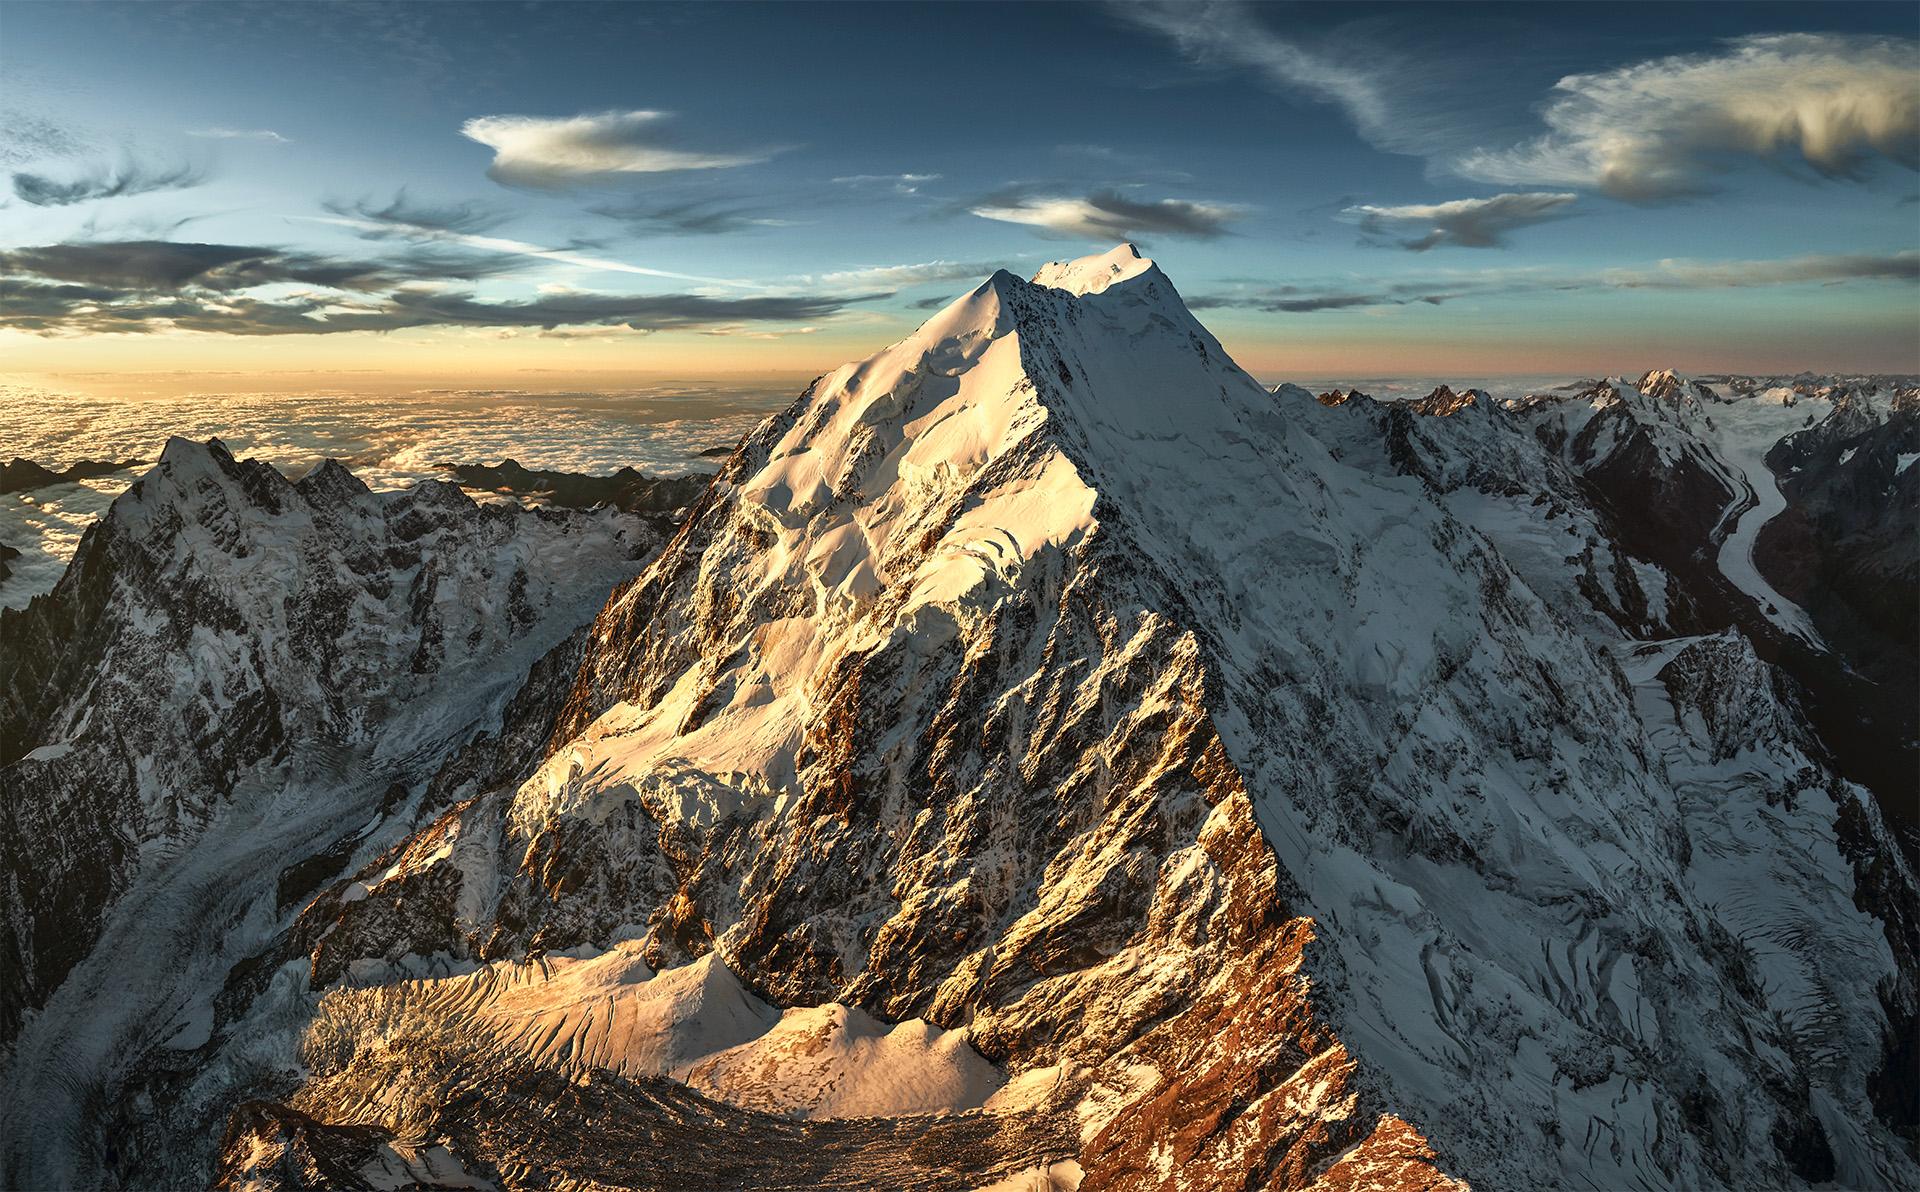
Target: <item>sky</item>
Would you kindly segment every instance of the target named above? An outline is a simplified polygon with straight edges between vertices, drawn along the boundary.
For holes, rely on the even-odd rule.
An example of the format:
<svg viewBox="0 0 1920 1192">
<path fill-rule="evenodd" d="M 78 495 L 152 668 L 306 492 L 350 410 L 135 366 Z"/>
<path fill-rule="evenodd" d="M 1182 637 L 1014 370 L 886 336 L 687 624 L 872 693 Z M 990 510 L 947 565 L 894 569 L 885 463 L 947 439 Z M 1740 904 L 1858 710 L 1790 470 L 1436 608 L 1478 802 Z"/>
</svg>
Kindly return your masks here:
<svg viewBox="0 0 1920 1192">
<path fill-rule="evenodd" d="M 899 339 L 941 304 L 1003 267 L 1019 273 L 1131 239 L 1157 261 L 1240 362 L 1266 381 L 1296 377 L 1635 373 L 1641 370 L 1920 372 L 1920 11 L 1912 5 L 1012 4 L 119 4 L 12 1 L 0 21 L 0 377 L 129 393 L 187 391 L 225 376 L 238 388 L 402 387 L 425 384 L 615 386 L 645 377 L 812 376 Z"/>
</svg>

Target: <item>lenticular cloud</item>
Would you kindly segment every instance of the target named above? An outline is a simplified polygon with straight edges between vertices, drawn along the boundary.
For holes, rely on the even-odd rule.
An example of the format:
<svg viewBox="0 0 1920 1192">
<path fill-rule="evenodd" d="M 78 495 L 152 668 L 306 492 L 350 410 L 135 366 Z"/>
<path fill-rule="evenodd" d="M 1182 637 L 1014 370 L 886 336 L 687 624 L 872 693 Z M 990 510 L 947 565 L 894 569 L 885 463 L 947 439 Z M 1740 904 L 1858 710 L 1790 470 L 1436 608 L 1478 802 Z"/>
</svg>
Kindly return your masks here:
<svg viewBox="0 0 1920 1192">
<path fill-rule="evenodd" d="M 702 151 L 670 146 L 665 135 L 671 112 L 636 110 L 550 118 L 515 115 L 483 116 L 464 122 L 463 135 L 496 150 L 488 175 L 505 184 L 559 189 L 622 175 L 736 167 L 766 160 L 772 151 L 724 153 Z"/>
<path fill-rule="evenodd" d="M 1668 57 L 1610 71 L 1564 77 L 1542 114 L 1550 132 L 1511 149 L 1469 153 L 1454 165 L 1463 176 L 1501 184 L 1552 184 L 1593 188 L 1632 202 L 1662 201 L 1706 191 L 1723 155 L 1796 153 L 1824 177 L 1856 177 L 1876 155 L 1920 169 L 1920 78 L 1913 71 L 1917 43 L 1904 39 L 1797 34 L 1737 38 L 1724 54 Z"/>
</svg>

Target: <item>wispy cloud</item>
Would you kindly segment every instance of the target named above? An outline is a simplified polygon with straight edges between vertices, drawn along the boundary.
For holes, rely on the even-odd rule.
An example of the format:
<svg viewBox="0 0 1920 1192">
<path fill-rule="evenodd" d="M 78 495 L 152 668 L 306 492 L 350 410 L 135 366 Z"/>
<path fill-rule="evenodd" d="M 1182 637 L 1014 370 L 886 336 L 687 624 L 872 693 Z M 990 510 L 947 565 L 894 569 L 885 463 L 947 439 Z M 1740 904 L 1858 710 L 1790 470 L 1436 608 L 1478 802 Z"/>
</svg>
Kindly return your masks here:
<svg viewBox="0 0 1920 1192">
<path fill-rule="evenodd" d="M 566 248 L 557 249 L 515 239 L 432 228 L 420 227 L 416 229 L 417 239 L 458 245 L 487 252 L 538 259 L 589 269 L 692 282 L 730 288 L 763 289 L 763 284 L 742 279 L 730 279 L 690 274 L 638 265 L 610 258 L 596 256 Z M 298 217 L 316 222 L 327 223 L 381 234 L 389 229 L 379 221 L 348 217 Z"/>
<path fill-rule="evenodd" d="M 966 209 L 982 218 L 1029 226 L 1058 237 L 1106 241 L 1134 240 L 1159 235 L 1212 238 L 1225 234 L 1230 224 L 1244 215 L 1246 209 L 1232 204 L 1174 199 L 1138 200 L 1111 190 L 1096 191 L 1081 197 L 1023 193 L 1017 189 L 971 202 Z"/>
<path fill-rule="evenodd" d="M 596 293 L 549 286 L 530 300 L 488 300 L 449 284 L 497 273 L 503 263 L 490 255 L 460 257 L 435 249 L 359 262 L 263 246 L 153 242 L 100 242 L 47 245 L 0 252 L 0 326 L 40 334 L 136 333 L 179 330 L 241 335 L 323 334 L 443 326 L 510 328 L 621 327 L 636 330 L 735 328 L 748 324 L 814 324 L 854 304 L 885 296 L 880 293 L 803 293 L 725 297 L 683 293 L 638 295 Z"/>
<path fill-rule="evenodd" d="M 1356 37 L 1336 34 L 1310 39 L 1277 31 L 1257 8 L 1234 0 L 1149 0 L 1115 6 L 1122 18 L 1167 38 L 1189 60 L 1199 65 L 1249 71 L 1277 93 L 1331 104 L 1341 110 L 1366 142 L 1388 151 L 1426 157 L 1431 169 L 1494 184 L 1596 190 L 1630 202 L 1660 202 L 1712 190 L 1713 178 L 1738 157 L 1780 158 L 1789 152 L 1826 178 L 1858 178 L 1875 156 L 1920 169 L 1920 44 L 1911 38 L 1829 34 L 1754 35 L 1733 39 L 1717 52 L 1669 56 L 1561 79 L 1540 110 L 1547 132 L 1509 148 L 1487 148 L 1487 125 L 1507 125 L 1512 117 L 1486 88 L 1482 65 L 1411 54 L 1377 26 Z"/>
<path fill-rule="evenodd" d="M 225 244 L 142 240 L 65 243 L 0 251 L 0 272 L 69 283 L 145 292 L 175 291 L 189 288 L 225 292 L 272 284 L 293 283 L 364 292 L 430 279 L 473 280 L 502 273 L 507 266 L 496 258 L 435 251 L 419 251 L 364 260 L 352 260 L 273 247 Z"/>
<path fill-rule="evenodd" d="M 796 284 L 837 290 L 850 289 L 870 290 L 875 289 L 898 290 L 915 286 L 955 280 L 976 281 L 990 276 L 1000 267 L 1000 263 L 937 260 L 928 262 L 879 266 L 801 276 L 791 279 Z"/>
<path fill-rule="evenodd" d="M 0 143 L 0 164 L 23 164 L 41 159 L 73 156 L 87 147 L 89 141 L 76 130 L 63 122 L 15 108 L 0 110 L 0 127 L 6 128 L 7 136 Z"/>
<path fill-rule="evenodd" d="M 1246 4 L 1201 0 L 1151 0 L 1145 3 L 1119 5 L 1113 10 L 1137 24 L 1169 38 L 1187 57 L 1198 62 L 1252 69 L 1275 89 L 1339 106 L 1369 140 L 1384 141 L 1397 139 L 1385 80 L 1377 68 L 1344 61 L 1273 32 Z"/>
<path fill-rule="evenodd" d="M 1864 280 L 1920 281 L 1920 250 L 1907 250 L 1890 254 L 1814 254 L 1775 260 L 1703 261 L 1669 258 L 1650 268 L 1624 268 L 1604 270 L 1600 275 L 1607 285 L 1623 288 L 1693 289 L 1734 288 Z"/>
<path fill-rule="evenodd" d="M 249 140 L 284 144 L 291 143 L 290 139 L 272 130 L 264 129 L 242 129 L 223 127 L 212 127 L 186 131 L 188 136 L 205 139 L 226 140 Z"/>
<path fill-rule="evenodd" d="M 1542 113 L 1548 132 L 1511 149 L 1478 151 L 1459 158 L 1452 167 L 1464 176 L 1501 184 L 1554 184 L 1596 189 L 1629 202 L 1656 202 L 1707 191 L 1729 155 L 1773 156 L 1791 150 L 1822 176 L 1856 178 L 1875 155 L 1920 169 L 1920 44 L 1911 39 L 1813 34 L 1740 37 L 1718 53 L 1667 57 L 1609 71 L 1563 77 Z"/>
<path fill-rule="evenodd" d="M 1369 286 L 1351 282 L 1265 286 L 1247 285 L 1235 291 L 1195 296 L 1187 301 L 1193 309 L 1243 308 L 1278 314 L 1417 305 L 1439 305 L 1460 299 L 1568 291 L 1641 290 L 1710 290 L 1865 282 L 1920 283 L 1920 251 L 1907 250 L 1889 254 L 1815 254 L 1779 259 L 1712 261 L 1668 259 L 1646 266 L 1572 272 L 1535 268 L 1442 272 Z"/>
<path fill-rule="evenodd" d="M 625 175 L 732 168 L 769 160 L 779 149 L 724 152 L 681 148 L 670 140 L 671 113 L 650 110 L 614 111 L 557 118 L 512 115 L 484 116 L 467 120 L 462 127 L 463 135 L 496 151 L 488 175 L 505 184 L 554 190 L 603 182 Z"/>
<path fill-rule="evenodd" d="M 1416 225 L 1426 228 L 1422 235 L 1398 243 L 1412 251 L 1425 251 L 1441 245 L 1477 248 L 1504 247 L 1507 232 L 1564 216 L 1578 197 L 1573 193 L 1504 193 L 1486 198 L 1463 199 L 1440 203 L 1391 206 L 1359 205 L 1345 208 L 1343 214 L 1359 223 L 1363 230 L 1372 234 L 1388 234 L 1395 226 Z"/>
<path fill-rule="evenodd" d="M 205 180 L 206 170 L 190 163 L 160 168 L 128 160 L 117 167 L 100 166 L 68 179 L 57 179 L 35 173 L 17 172 L 12 175 L 13 191 L 19 199 L 34 206 L 55 207 L 96 200 L 193 187 Z"/>
<path fill-rule="evenodd" d="M 357 201 L 329 200 L 321 204 L 325 209 L 352 220 L 368 235 L 428 239 L 447 233 L 473 234 L 490 230 L 505 222 L 508 215 L 491 205 L 471 200 L 455 202 L 433 203 L 414 200 L 402 186 L 390 200 L 383 203 L 365 197 Z"/>
<path fill-rule="evenodd" d="M 606 204 L 590 207 L 592 213 L 621 222 L 633 235 L 719 235 L 788 225 L 790 221 L 779 219 L 747 205 L 719 199 L 690 199 L 670 202 Z"/>
<path fill-rule="evenodd" d="M 917 194 L 926 183 L 938 180 L 943 176 L 938 173 L 899 173 L 895 174 L 864 174 L 839 176 L 831 180 L 834 184 L 857 187 L 884 187 L 898 194 L 907 195 Z"/>
<path fill-rule="evenodd" d="M 424 290 L 398 290 L 378 300 L 347 300 L 321 295 L 297 295 L 276 299 L 191 292 L 178 295 L 129 294 L 105 288 L 9 279 L 0 281 L 0 327 L 42 334 L 114 334 L 179 330 L 245 336 L 389 331 L 440 326 L 515 328 L 622 327 L 635 331 L 690 330 L 745 321 L 802 322 L 831 316 L 856 299 L 795 296 L 724 299 L 682 294 L 633 296 L 594 294 L 489 303 L 466 294 Z"/>
</svg>

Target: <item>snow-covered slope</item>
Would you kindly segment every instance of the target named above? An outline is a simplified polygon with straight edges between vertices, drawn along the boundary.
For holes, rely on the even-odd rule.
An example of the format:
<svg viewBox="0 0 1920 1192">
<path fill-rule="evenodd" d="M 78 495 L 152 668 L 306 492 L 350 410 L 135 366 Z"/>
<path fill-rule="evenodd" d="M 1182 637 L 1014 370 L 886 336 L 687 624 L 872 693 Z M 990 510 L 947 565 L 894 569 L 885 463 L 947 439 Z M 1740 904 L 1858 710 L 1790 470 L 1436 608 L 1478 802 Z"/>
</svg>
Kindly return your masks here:
<svg viewBox="0 0 1920 1192">
<path fill-rule="evenodd" d="M 1000 272 L 887 351 L 828 375 L 745 442 L 682 535 L 598 616 L 542 765 L 526 781 L 485 789 L 312 905 L 277 962 L 319 984 L 427 952 L 488 960 L 570 948 L 596 966 L 630 951 L 661 979 L 717 960 L 761 1001 L 828 1018 L 850 1010 L 960 1033 L 1025 1099 L 1020 1121 L 1067 1124 L 1087 1188 L 1365 1180 L 1435 1186 L 1450 1172 L 1492 1187 L 1903 1182 L 1917 1173 L 1873 1097 L 1887 1067 L 1888 1007 L 1912 1008 L 1911 922 L 1865 914 L 1867 872 L 1882 906 L 1911 906 L 1913 883 L 1870 802 L 1811 755 L 1794 706 L 1741 643 L 1672 644 L 1654 666 L 1627 642 L 1669 633 L 1661 567 L 1627 550 L 1580 482 L 1592 418 L 1541 445 L 1471 391 L 1409 416 L 1462 427 L 1459 435 L 1267 394 L 1228 359 L 1158 269 L 1127 247 L 1019 279 Z M 518 1105 L 557 1058 L 540 1030 L 502 1052 L 495 1012 L 479 1004 L 440 1016 L 442 1056 L 481 1040 Z M 333 1121 L 392 1066 L 370 1035 L 344 1034 L 337 1079 L 304 1085 L 289 1110 Z M 1512 467 L 1556 494 L 1592 586 L 1565 565 L 1492 480 Z M 560 1140 L 538 1131 L 511 1144 L 514 1169 L 556 1179 L 570 1169 Z M 488 1163 L 507 1156 L 472 1125 L 446 1121 L 410 1141 L 460 1137 Z M 1761 676 L 1734 690 L 1692 676 L 1730 672 Z M 1499 503 L 1482 534 L 1460 516 Z"/>
</svg>

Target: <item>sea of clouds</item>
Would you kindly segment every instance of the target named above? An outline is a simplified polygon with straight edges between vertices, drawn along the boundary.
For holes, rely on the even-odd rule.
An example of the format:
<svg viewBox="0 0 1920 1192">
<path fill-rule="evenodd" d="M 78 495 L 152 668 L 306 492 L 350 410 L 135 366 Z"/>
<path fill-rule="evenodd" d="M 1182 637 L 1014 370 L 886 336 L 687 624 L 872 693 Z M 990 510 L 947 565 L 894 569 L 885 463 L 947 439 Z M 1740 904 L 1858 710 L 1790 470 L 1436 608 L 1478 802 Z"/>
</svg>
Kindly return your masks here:
<svg viewBox="0 0 1920 1192">
<path fill-rule="evenodd" d="M 692 383 L 617 393 L 444 390 L 372 395 L 253 393 L 117 398 L 0 385 L 0 458 L 26 457 L 58 471 L 79 460 L 155 460 L 168 437 L 219 438 L 238 456 L 264 459 L 296 479 L 326 458 L 338 458 L 376 490 L 403 488 L 423 478 L 444 476 L 437 463 L 496 463 L 510 457 L 527 466 L 605 475 L 627 465 L 655 476 L 717 470 L 719 459 L 701 453 L 734 443 L 769 413 L 789 405 L 798 389 Z M 0 497 L 0 542 L 23 552 L 0 587 L 0 607 L 19 607 L 56 584 L 84 531 L 146 469 L 136 468 L 108 477 Z"/>
</svg>

